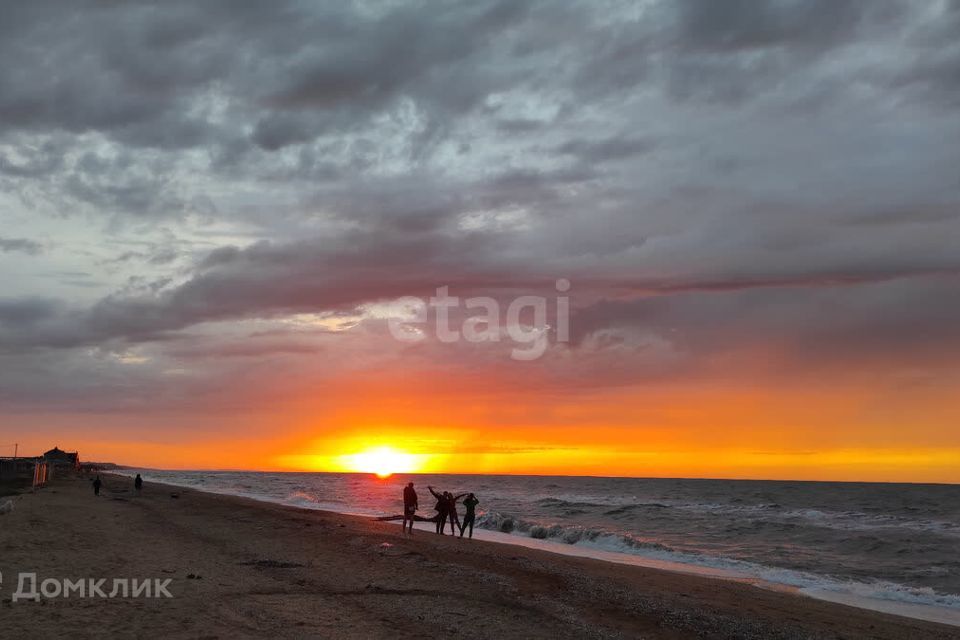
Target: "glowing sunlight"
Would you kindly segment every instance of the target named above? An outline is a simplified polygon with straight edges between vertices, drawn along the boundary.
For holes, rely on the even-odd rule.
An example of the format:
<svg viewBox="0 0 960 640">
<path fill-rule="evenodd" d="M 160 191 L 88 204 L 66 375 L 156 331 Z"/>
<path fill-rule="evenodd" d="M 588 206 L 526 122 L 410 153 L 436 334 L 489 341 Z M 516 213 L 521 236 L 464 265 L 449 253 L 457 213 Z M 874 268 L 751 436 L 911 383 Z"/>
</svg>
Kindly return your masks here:
<svg viewBox="0 0 960 640">
<path fill-rule="evenodd" d="M 385 478 L 395 473 L 413 473 L 419 471 L 422 466 L 421 456 L 416 455 L 394 449 L 388 446 L 375 447 L 358 453 L 342 456 L 341 465 L 346 470 L 355 472 L 376 474 L 379 478 Z"/>
</svg>

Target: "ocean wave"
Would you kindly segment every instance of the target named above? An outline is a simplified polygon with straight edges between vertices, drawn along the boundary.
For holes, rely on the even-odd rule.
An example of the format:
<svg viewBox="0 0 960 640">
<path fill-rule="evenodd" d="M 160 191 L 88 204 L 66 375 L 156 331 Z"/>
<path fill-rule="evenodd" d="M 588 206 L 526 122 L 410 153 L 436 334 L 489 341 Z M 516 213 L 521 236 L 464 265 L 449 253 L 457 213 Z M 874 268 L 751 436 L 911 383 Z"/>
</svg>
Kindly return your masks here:
<svg viewBox="0 0 960 640">
<path fill-rule="evenodd" d="M 960 594 L 942 593 L 931 588 L 910 586 L 883 580 L 860 581 L 765 565 L 738 559 L 692 551 L 679 550 L 656 541 L 607 530 L 531 522 L 506 514 L 487 512 L 478 517 L 477 524 L 480 528 L 547 541 L 558 542 L 596 550 L 638 556 L 654 560 L 735 572 L 766 582 L 795 587 L 799 589 L 818 590 L 849 594 L 859 597 L 942 607 L 960 610 Z M 938 566 L 936 573 L 941 575 L 949 570 Z"/>
<path fill-rule="evenodd" d="M 616 508 L 605 511 L 602 515 L 615 517 L 622 515 L 628 515 L 640 510 L 653 509 L 666 509 L 670 508 L 670 505 L 657 502 L 651 503 L 640 503 L 624 505 Z"/>
<path fill-rule="evenodd" d="M 289 502 L 299 502 L 317 504 L 322 501 L 314 494 L 310 492 L 302 490 L 298 490 L 290 493 L 286 499 Z"/>
<path fill-rule="evenodd" d="M 960 537 L 960 524 L 943 520 L 920 519 L 894 514 L 873 514 L 855 510 L 841 511 L 831 511 L 811 508 L 801 509 L 789 509 L 778 503 L 747 504 L 707 503 L 676 503 L 668 505 L 678 510 L 702 514 L 752 517 L 775 523 L 790 524 L 800 524 L 837 530 L 856 531 L 889 530 L 895 529 L 908 530 L 952 537 Z M 604 515 L 612 515 L 625 512 L 632 507 L 628 505 L 613 510 Z"/>
<path fill-rule="evenodd" d="M 495 512 L 486 512 L 477 519 L 477 526 L 481 528 L 506 533 L 523 534 L 536 539 L 559 541 L 568 544 L 598 543 L 613 547 L 611 550 L 632 549 L 657 549 L 665 551 L 673 551 L 673 549 L 660 543 L 621 533 L 600 529 L 554 524 L 546 525 L 521 519 Z"/>
<path fill-rule="evenodd" d="M 960 539 L 960 524 L 951 521 L 919 518 L 915 515 L 869 513 L 857 510 L 831 510 L 812 508 L 790 508 L 774 501 L 750 504 L 738 499 L 727 502 L 693 502 L 678 500 L 664 500 L 629 502 L 579 496 L 538 498 L 533 504 L 547 513 L 567 516 L 593 514 L 622 521 L 634 516 L 643 517 L 670 509 L 691 514 L 726 517 L 736 520 L 731 525 L 735 531 L 744 526 L 747 518 L 751 519 L 751 528 L 775 527 L 790 528 L 797 526 L 815 527 L 841 531 L 864 531 L 892 530 L 913 531 Z"/>
<path fill-rule="evenodd" d="M 550 497 L 535 500 L 535 504 L 546 507 L 556 507 L 568 509 L 571 508 L 581 508 L 604 507 L 609 505 L 605 504 L 585 501 L 569 500 Z"/>
</svg>

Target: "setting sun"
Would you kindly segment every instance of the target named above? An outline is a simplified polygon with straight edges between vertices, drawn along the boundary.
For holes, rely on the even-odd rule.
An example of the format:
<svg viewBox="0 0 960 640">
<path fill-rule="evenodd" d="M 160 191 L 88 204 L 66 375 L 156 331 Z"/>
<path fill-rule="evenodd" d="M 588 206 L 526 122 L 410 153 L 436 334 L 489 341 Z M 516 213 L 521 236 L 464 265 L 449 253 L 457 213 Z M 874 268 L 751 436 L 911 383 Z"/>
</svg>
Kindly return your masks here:
<svg viewBox="0 0 960 640">
<path fill-rule="evenodd" d="M 395 473 L 409 473 L 417 471 L 421 466 L 417 456 L 412 454 L 396 450 L 387 446 L 383 446 L 366 450 L 356 454 L 348 455 L 343 457 L 343 467 L 350 471 L 375 474 L 381 478 L 386 478 Z"/>
</svg>

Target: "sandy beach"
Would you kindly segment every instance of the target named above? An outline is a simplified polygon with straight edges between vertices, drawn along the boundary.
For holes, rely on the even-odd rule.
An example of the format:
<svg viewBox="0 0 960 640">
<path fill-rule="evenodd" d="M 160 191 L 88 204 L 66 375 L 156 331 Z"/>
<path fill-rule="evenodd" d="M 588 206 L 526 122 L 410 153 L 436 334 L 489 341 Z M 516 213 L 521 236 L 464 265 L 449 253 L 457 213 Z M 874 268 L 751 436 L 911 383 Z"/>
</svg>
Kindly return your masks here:
<svg viewBox="0 0 960 640">
<path fill-rule="evenodd" d="M 570 557 L 503 544 L 456 539 L 423 532 L 404 538 L 398 525 L 327 512 L 298 509 L 150 483 L 136 497 L 130 479 L 107 475 L 101 497 L 94 497 L 87 479 L 61 479 L 37 493 L 17 496 L 13 513 L 0 516 L 0 622 L 4 637 L 231 638 L 414 638 L 435 637 L 496 638 L 885 638 L 960 638 L 960 629 L 857 609 L 737 583 Z M 170 598 L 43 598 L 39 601 L 11 601 L 19 573 L 36 573 L 39 579 L 105 579 L 107 592 L 114 578 L 169 580 Z"/>
</svg>

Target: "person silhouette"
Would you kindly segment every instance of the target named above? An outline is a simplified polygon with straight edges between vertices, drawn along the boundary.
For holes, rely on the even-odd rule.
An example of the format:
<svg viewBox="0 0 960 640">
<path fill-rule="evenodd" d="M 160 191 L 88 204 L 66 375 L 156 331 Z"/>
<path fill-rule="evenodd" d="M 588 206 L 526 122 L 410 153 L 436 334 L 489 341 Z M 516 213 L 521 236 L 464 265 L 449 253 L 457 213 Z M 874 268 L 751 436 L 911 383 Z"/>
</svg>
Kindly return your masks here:
<svg viewBox="0 0 960 640">
<path fill-rule="evenodd" d="M 457 502 L 462 498 L 468 494 L 464 493 L 455 496 L 448 492 L 444 492 L 447 499 L 447 515 L 451 530 L 451 535 L 456 535 L 456 530 L 461 527 L 457 509 Z"/>
<path fill-rule="evenodd" d="M 475 508 L 480 503 L 473 493 L 469 493 L 463 503 L 466 508 L 466 512 L 462 523 L 460 527 L 460 537 L 463 537 L 465 529 L 469 524 L 470 533 L 469 538 L 472 538 L 475 519 Z"/>
<path fill-rule="evenodd" d="M 448 515 L 449 507 L 449 501 L 447 498 L 449 492 L 438 493 L 432 486 L 428 486 L 428 489 L 437 500 L 435 507 L 436 512 L 437 510 L 436 523 L 436 534 L 444 534 L 444 529 Z"/>
<path fill-rule="evenodd" d="M 139 495 L 142 489 L 143 481 L 140 474 L 138 473 L 134 481 L 135 492 Z"/>
<path fill-rule="evenodd" d="M 409 482 L 403 490 L 404 511 L 403 518 L 403 530 L 406 534 L 407 523 L 409 519 L 409 534 L 412 535 L 415 513 L 418 508 L 418 498 L 413 482 Z"/>
<path fill-rule="evenodd" d="M 99 475 L 99 473 L 93 481 L 93 487 L 95 496 L 99 496 L 102 483 Z"/>
</svg>

